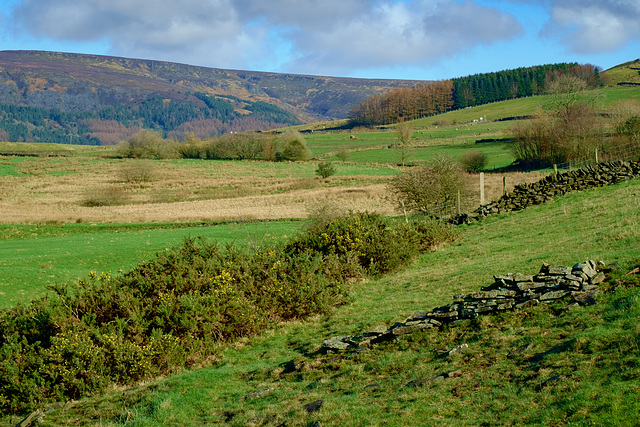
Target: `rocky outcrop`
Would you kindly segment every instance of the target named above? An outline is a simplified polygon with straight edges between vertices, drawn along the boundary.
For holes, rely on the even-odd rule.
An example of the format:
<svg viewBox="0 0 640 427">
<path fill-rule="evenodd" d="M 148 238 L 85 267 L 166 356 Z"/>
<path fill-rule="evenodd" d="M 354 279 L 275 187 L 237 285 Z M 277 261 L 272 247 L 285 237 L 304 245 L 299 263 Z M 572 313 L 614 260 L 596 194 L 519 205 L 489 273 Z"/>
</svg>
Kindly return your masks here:
<svg viewBox="0 0 640 427">
<path fill-rule="evenodd" d="M 586 167 L 580 169 L 549 176 L 535 183 L 519 185 L 515 187 L 514 191 L 491 203 L 483 206 L 470 213 L 458 215 L 451 218 L 449 222 L 456 225 L 467 224 L 477 221 L 489 215 L 520 210 L 549 201 L 555 196 L 592 188 L 605 186 L 640 177 L 640 162 L 614 161 Z"/>
<path fill-rule="evenodd" d="M 389 328 L 379 328 L 357 336 L 337 336 L 324 341 L 322 348 L 326 351 L 336 352 L 362 349 L 376 343 L 394 340 L 402 336 L 426 329 L 437 328 L 465 320 L 473 319 L 481 315 L 491 314 L 530 307 L 542 303 L 547 303 L 566 298 L 572 298 L 572 304 L 584 305 L 592 303 L 599 284 L 605 280 L 604 263 L 589 261 L 571 267 L 543 264 L 536 275 L 514 274 L 496 275 L 491 286 L 482 287 L 480 291 L 465 295 L 454 295 L 452 304 L 415 313 L 403 321 L 395 324 Z"/>
</svg>

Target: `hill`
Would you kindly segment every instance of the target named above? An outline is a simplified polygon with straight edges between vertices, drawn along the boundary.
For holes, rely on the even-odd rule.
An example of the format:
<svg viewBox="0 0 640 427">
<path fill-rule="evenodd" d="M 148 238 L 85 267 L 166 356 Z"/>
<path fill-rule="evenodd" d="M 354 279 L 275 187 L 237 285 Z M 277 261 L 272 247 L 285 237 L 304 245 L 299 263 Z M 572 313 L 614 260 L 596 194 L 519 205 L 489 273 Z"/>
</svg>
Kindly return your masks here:
<svg viewBox="0 0 640 427">
<path fill-rule="evenodd" d="M 640 59 L 636 59 L 611 68 L 602 73 L 607 77 L 610 85 L 627 86 L 640 86 Z"/>
<path fill-rule="evenodd" d="M 204 136 L 237 130 L 257 130 L 314 121 L 345 118 L 351 108 L 363 99 L 391 87 L 414 85 L 416 81 L 341 78 L 216 69 L 167 62 L 91 55 L 37 51 L 0 51 L 0 107 L 0 139 L 95 144 L 111 143 L 143 127 L 181 134 L 192 132 Z"/>
</svg>

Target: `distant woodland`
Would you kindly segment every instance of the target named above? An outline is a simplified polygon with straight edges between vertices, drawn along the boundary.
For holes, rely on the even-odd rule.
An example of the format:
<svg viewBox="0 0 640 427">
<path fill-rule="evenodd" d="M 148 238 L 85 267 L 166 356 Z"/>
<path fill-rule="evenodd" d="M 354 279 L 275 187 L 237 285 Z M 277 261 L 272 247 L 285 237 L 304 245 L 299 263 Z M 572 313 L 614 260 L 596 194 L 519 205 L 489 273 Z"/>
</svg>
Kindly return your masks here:
<svg viewBox="0 0 640 427">
<path fill-rule="evenodd" d="M 260 101 L 254 102 L 210 96 L 203 93 L 194 93 L 196 97 L 203 101 L 204 106 L 198 106 L 193 103 L 184 101 L 168 101 L 158 96 L 152 97 L 138 105 L 114 105 L 92 112 L 68 112 L 40 107 L 0 104 L 0 140 L 15 142 L 48 142 L 68 144 L 101 145 L 118 143 L 125 137 L 133 135 L 143 129 L 150 129 L 160 131 L 167 136 L 171 136 L 180 139 L 187 134 L 194 134 L 203 137 L 221 134 L 232 131 L 258 130 L 300 124 L 300 120 L 294 115 L 274 105 Z M 241 103 L 244 114 L 238 113 L 233 104 Z"/>
<path fill-rule="evenodd" d="M 604 83 L 596 66 L 560 63 L 481 74 L 447 80 L 421 83 L 412 88 L 393 88 L 380 95 L 375 95 L 363 101 L 352 110 L 350 116 L 353 125 L 370 126 L 401 122 L 463 108 L 516 98 L 544 94 L 547 82 L 560 75 L 567 74 L 576 76 L 586 81 L 590 87 L 599 87 Z"/>
</svg>

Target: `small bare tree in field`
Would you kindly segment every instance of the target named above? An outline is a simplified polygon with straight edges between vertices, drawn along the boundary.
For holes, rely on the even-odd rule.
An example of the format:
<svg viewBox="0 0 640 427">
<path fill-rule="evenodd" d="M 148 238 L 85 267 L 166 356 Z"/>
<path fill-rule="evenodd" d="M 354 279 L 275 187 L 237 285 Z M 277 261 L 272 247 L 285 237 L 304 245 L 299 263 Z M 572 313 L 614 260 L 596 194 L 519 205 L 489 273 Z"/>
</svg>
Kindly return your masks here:
<svg viewBox="0 0 640 427">
<path fill-rule="evenodd" d="M 462 199 L 466 198 L 470 191 L 463 171 L 451 156 L 436 156 L 428 166 L 415 168 L 394 177 L 389 186 L 390 197 L 400 211 L 419 212 L 428 212 L 435 208 L 455 205 L 459 191 Z"/>
<path fill-rule="evenodd" d="M 400 161 L 402 166 L 405 166 L 405 163 L 409 156 L 411 155 L 413 147 L 413 129 L 408 123 L 404 122 L 396 126 L 396 131 L 395 146 L 398 150 L 400 154 Z"/>
</svg>

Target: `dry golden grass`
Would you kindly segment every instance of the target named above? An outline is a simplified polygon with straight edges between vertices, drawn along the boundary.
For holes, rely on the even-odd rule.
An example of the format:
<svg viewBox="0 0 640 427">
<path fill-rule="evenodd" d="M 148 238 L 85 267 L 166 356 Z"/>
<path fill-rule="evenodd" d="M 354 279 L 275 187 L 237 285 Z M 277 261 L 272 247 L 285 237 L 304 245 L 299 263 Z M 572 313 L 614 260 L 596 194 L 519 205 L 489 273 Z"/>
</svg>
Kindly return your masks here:
<svg viewBox="0 0 640 427">
<path fill-rule="evenodd" d="M 98 159 L 87 157 L 63 157 L 59 158 L 30 158 L 13 164 L 20 176 L 0 176 L 0 214 L 4 223 L 129 222 L 178 222 L 227 220 L 232 219 L 269 219 L 306 217 L 310 206 L 319 201 L 335 204 L 346 210 L 373 211 L 386 215 L 395 215 L 393 207 L 386 199 L 386 182 L 389 176 L 361 175 L 333 177 L 325 181 L 313 176 L 314 164 L 296 163 L 183 161 L 157 161 L 150 167 L 148 161 L 115 159 Z M 485 174 L 486 201 L 498 198 L 502 193 L 502 175 Z M 509 192 L 516 183 L 537 181 L 542 175 L 535 174 L 511 173 L 507 178 Z M 128 172 L 140 167 L 149 170 L 150 180 L 127 180 Z M 475 182 L 477 189 L 478 175 L 470 175 L 469 179 Z M 96 206 L 101 199 L 107 199 L 104 206 Z"/>
</svg>

